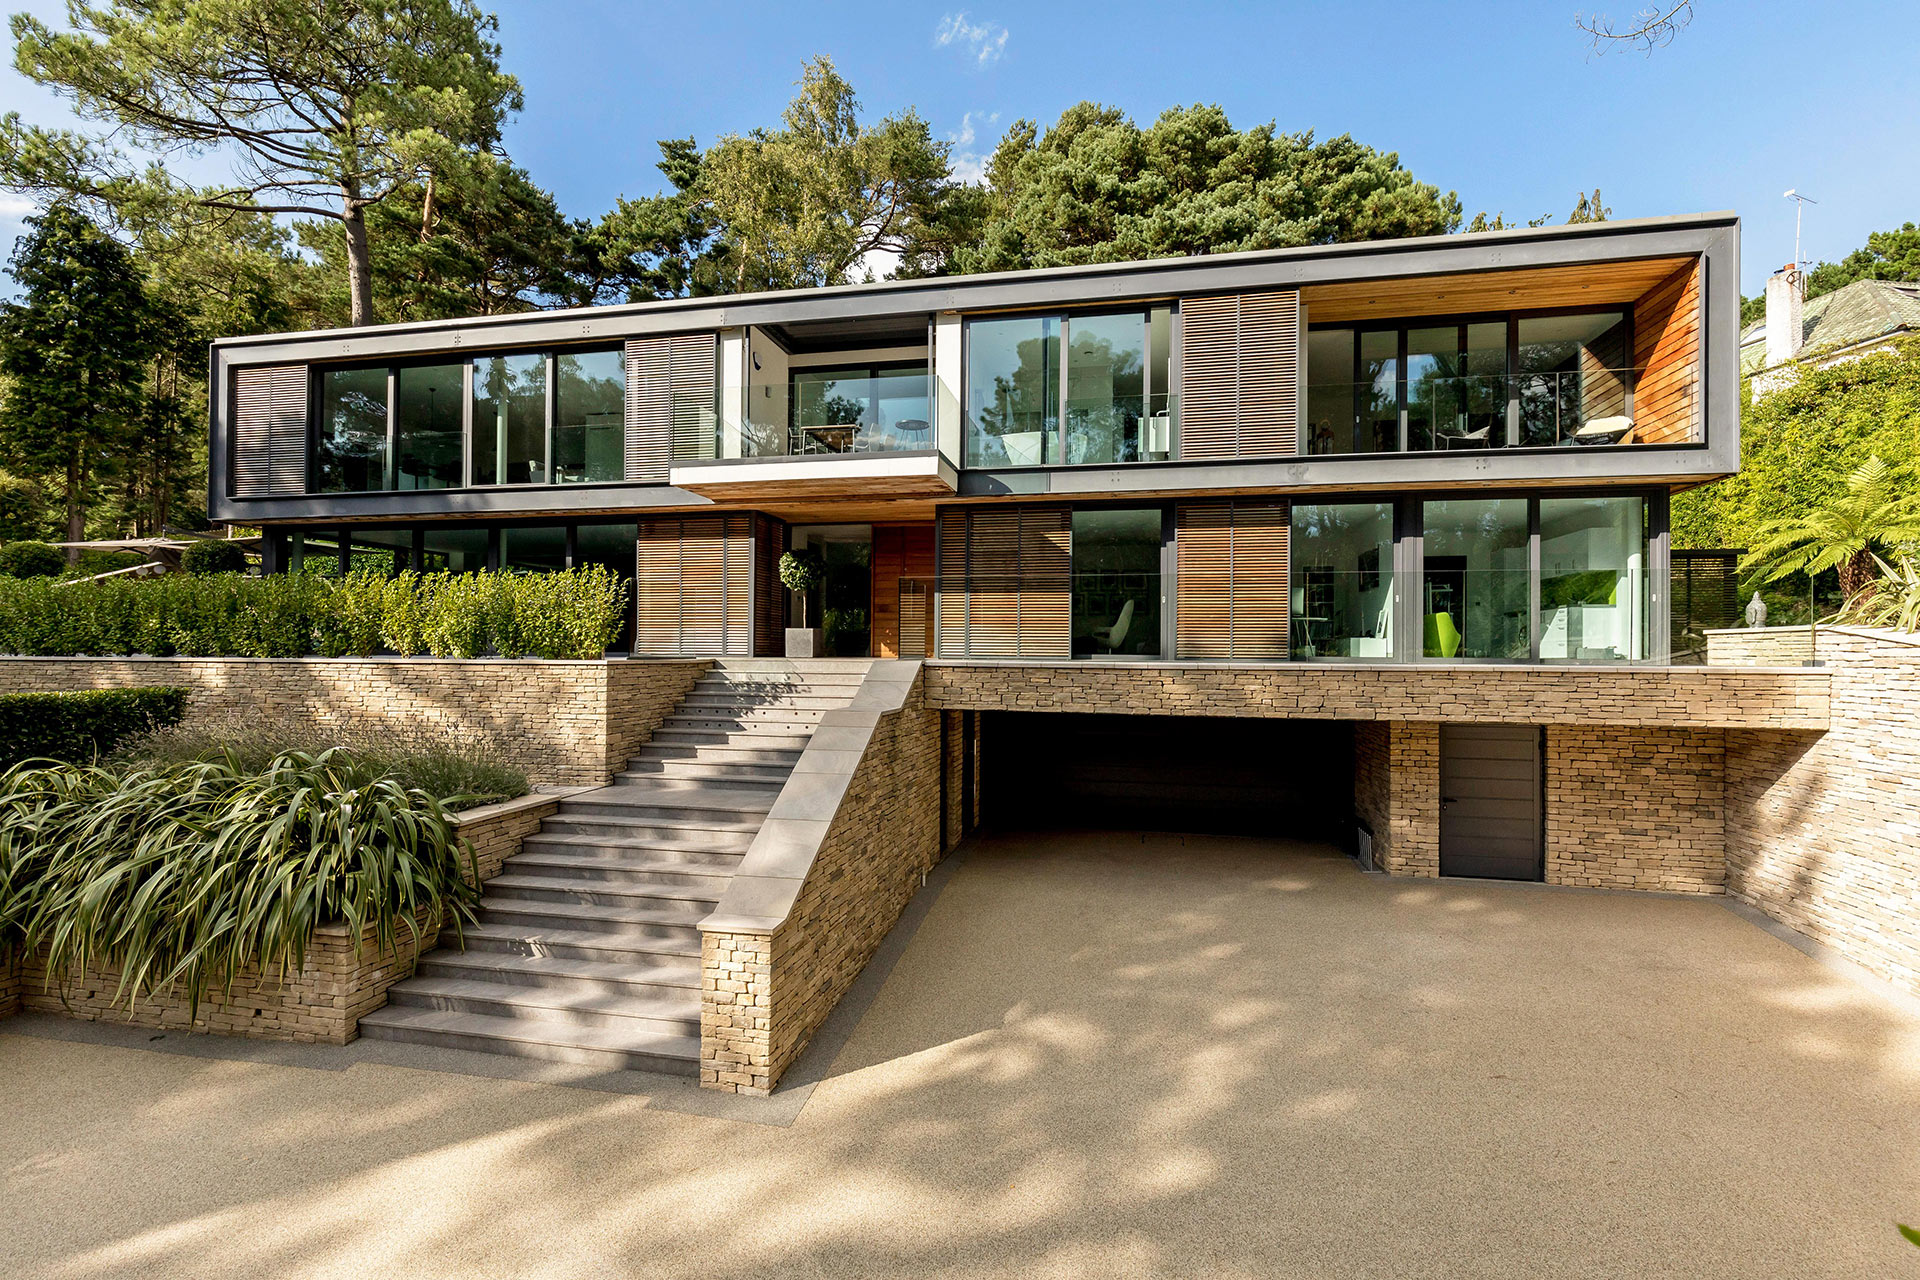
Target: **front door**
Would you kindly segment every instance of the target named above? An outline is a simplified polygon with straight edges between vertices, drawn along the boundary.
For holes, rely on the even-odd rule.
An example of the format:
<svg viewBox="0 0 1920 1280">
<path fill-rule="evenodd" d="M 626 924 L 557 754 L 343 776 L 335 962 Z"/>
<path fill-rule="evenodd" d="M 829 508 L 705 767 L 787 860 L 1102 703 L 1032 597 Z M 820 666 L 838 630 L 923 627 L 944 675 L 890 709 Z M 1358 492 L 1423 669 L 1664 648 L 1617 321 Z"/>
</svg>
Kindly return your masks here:
<svg viewBox="0 0 1920 1280">
<path fill-rule="evenodd" d="M 1542 836 L 1541 731 L 1536 726 L 1443 724 L 1440 728 L 1440 871 L 1442 875 L 1521 880 L 1543 879 Z"/>
</svg>

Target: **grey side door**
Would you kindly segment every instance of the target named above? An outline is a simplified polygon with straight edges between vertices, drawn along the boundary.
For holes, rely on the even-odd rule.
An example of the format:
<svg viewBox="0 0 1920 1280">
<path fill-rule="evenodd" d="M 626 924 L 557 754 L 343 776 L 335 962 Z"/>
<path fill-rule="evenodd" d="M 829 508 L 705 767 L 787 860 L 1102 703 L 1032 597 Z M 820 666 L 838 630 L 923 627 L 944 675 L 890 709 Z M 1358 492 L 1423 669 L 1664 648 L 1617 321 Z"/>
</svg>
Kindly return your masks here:
<svg viewBox="0 0 1920 1280">
<path fill-rule="evenodd" d="M 1537 726 L 1442 724 L 1440 731 L 1440 869 L 1441 875 L 1540 881 L 1543 874 L 1543 841 L 1541 731 Z"/>
</svg>

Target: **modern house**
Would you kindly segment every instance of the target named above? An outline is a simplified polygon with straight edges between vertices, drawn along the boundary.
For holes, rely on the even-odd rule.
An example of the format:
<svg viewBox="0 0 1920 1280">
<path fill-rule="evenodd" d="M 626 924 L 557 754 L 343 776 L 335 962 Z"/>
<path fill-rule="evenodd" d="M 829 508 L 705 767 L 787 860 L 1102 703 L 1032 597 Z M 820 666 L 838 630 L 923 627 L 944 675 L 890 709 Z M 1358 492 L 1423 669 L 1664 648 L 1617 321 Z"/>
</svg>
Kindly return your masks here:
<svg viewBox="0 0 1920 1280">
<path fill-rule="evenodd" d="M 1669 497 L 1738 468 L 1739 221 L 1716 214 L 981 275 L 224 340 L 212 359 L 212 517 L 263 528 L 269 569 L 363 562 L 453 571 L 604 564 L 632 581 L 631 654 L 720 660 L 650 750 L 653 776 L 778 792 L 823 710 L 844 706 L 866 660 L 909 659 L 964 768 L 942 763 L 942 787 L 963 789 L 967 820 L 1146 822 L 1272 831 L 1340 841 L 1395 875 L 1459 874 L 1718 893 L 1726 876 L 1711 788 L 1724 728 L 1819 727 L 1782 684 L 1742 684 L 1726 670 L 1671 667 Z M 736 690 L 781 648 L 797 606 L 775 576 L 780 553 L 804 545 L 824 552 L 829 576 L 815 604 L 831 663 L 796 664 L 798 699 L 769 708 Z M 681 893 L 686 928 L 719 898 Z"/>
</svg>

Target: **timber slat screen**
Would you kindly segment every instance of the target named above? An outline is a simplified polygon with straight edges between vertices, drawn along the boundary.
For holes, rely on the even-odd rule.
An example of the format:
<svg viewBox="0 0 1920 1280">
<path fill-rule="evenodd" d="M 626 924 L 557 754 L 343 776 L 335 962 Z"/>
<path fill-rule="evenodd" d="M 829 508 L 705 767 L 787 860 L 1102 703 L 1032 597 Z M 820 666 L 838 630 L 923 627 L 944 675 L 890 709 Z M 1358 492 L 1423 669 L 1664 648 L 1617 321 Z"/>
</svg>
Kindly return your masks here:
<svg viewBox="0 0 1920 1280">
<path fill-rule="evenodd" d="M 1743 620 L 1738 581 L 1738 565 L 1745 552 L 1737 549 L 1675 549 L 1671 551 L 1671 662 L 1686 665 L 1705 663 L 1707 630 L 1738 627 Z"/>
<path fill-rule="evenodd" d="M 1700 443 L 1704 438 L 1702 419 L 1703 398 L 1698 394 L 1701 354 L 1701 265 L 1696 262 L 1676 272 L 1642 298 L 1634 309 L 1635 365 L 1640 371 L 1634 391 L 1634 441 L 1643 444 Z"/>
<path fill-rule="evenodd" d="M 936 591 L 938 657 L 1064 658 L 1071 657 L 1071 514 L 1066 507 L 1023 506 L 1003 509 L 943 511 L 939 517 L 939 579 Z"/>
<path fill-rule="evenodd" d="M 754 651 L 754 515 L 738 514 L 659 518 L 639 521 L 634 589 L 636 614 L 635 653 L 664 655 L 750 656 Z"/>
<path fill-rule="evenodd" d="M 1197 459 L 1291 455 L 1297 451 L 1301 354 L 1298 292 L 1281 292 L 1186 298 L 1181 302 L 1181 412 L 1179 457 Z"/>
<path fill-rule="evenodd" d="M 1290 615 L 1289 504 L 1264 500 L 1223 500 L 1179 505 L 1176 509 L 1176 657 L 1184 659 L 1286 659 L 1289 655 Z"/>
<path fill-rule="evenodd" d="M 239 369 L 234 375 L 232 475 L 231 490 L 234 496 L 245 497 L 304 493 L 306 485 L 308 367 L 298 365 Z"/>
<path fill-rule="evenodd" d="M 753 591 L 755 612 L 753 653 L 757 656 L 781 656 L 784 652 L 784 632 L 787 614 L 787 592 L 778 577 L 778 564 L 785 547 L 786 528 L 783 522 L 765 515 L 756 515 L 753 573 Z"/>
<path fill-rule="evenodd" d="M 931 524 L 873 526 L 872 563 L 872 648 L 875 658 L 927 657 L 925 601 L 923 596 L 914 595 L 910 604 L 900 588 L 903 580 L 921 581 L 935 576 L 934 530 Z M 913 608 L 913 617 L 908 617 L 904 609 Z"/>
<path fill-rule="evenodd" d="M 631 339 L 626 343 L 625 478 L 632 483 L 667 483 L 674 456 L 701 457 L 700 436 L 712 429 L 717 367 L 717 337 L 712 332 Z"/>
</svg>

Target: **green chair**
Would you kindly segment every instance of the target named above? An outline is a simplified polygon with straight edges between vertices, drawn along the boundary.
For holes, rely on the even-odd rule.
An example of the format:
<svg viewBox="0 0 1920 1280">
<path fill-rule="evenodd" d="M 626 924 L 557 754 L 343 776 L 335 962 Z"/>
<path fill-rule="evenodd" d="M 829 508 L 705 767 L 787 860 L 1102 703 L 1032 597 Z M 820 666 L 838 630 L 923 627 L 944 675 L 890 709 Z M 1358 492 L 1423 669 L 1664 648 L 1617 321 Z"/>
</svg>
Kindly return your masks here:
<svg viewBox="0 0 1920 1280">
<path fill-rule="evenodd" d="M 1427 613 L 1424 622 L 1424 654 L 1428 657 L 1452 658 L 1458 653 L 1462 638 L 1449 612 Z"/>
</svg>

